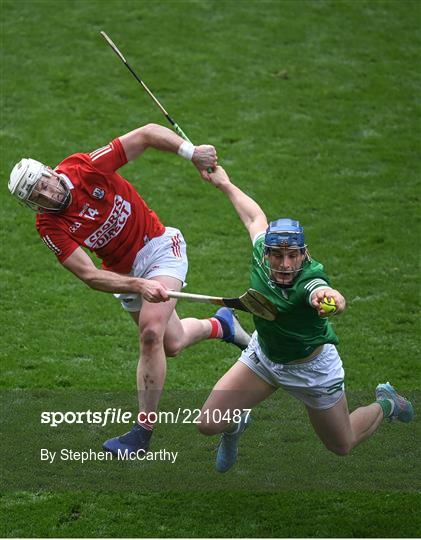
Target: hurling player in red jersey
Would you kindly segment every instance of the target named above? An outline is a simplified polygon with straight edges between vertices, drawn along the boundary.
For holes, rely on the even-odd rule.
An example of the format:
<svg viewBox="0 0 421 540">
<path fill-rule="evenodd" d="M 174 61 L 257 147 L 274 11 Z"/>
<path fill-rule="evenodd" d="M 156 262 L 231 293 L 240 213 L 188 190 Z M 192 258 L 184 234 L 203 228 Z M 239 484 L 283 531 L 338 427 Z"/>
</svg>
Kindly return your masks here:
<svg viewBox="0 0 421 540">
<path fill-rule="evenodd" d="M 63 160 L 54 170 L 33 159 L 23 159 L 13 168 L 8 185 L 10 191 L 18 200 L 37 212 L 36 227 L 44 243 L 56 256 L 62 265 L 93 289 L 114 294 L 138 325 L 140 338 L 140 357 L 137 370 L 137 382 L 139 397 L 139 410 L 138 421 L 130 432 L 104 442 L 104 448 L 119 456 L 148 448 L 153 426 L 153 414 L 157 409 L 166 374 L 166 356 L 175 356 L 186 347 L 204 339 L 219 338 L 243 348 L 248 344 L 249 338 L 231 312 L 224 307 L 209 319 L 202 320 L 191 318 L 180 320 L 175 310 L 176 301 L 169 298 L 167 290 L 180 290 L 184 284 L 188 266 L 184 238 L 178 229 L 164 226 L 131 184 L 116 172 L 120 167 L 137 158 L 148 148 L 175 153 L 192 161 L 203 179 L 209 180 L 208 170 L 217 167 L 216 149 L 209 145 L 194 146 L 163 126 L 148 124 L 115 139 L 110 143 L 90 153 L 76 153 Z M 102 260 L 102 269 L 97 268 L 82 247 L 94 252 Z"/>
</svg>

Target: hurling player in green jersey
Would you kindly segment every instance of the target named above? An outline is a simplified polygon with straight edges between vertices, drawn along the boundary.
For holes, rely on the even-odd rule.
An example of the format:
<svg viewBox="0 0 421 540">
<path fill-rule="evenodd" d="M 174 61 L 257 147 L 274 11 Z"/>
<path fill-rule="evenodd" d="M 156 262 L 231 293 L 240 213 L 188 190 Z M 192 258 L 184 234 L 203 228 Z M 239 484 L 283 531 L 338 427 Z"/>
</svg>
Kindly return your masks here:
<svg viewBox="0 0 421 540">
<path fill-rule="evenodd" d="M 269 298 L 277 308 L 276 320 L 269 321 L 253 316 L 256 329 L 249 345 L 240 358 L 216 384 L 202 409 L 199 430 L 206 435 L 222 433 L 215 466 L 219 472 L 226 472 L 236 461 L 239 438 L 249 423 L 251 408 L 267 398 L 280 387 L 301 401 L 306 407 L 311 425 L 327 449 L 339 455 L 346 455 L 358 444 L 372 435 L 385 417 L 406 422 L 412 421 L 413 411 L 411 403 L 397 393 L 389 383 L 377 385 L 375 402 L 349 413 L 344 387 L 344 370 L 336 346 L 338 339 L 321 305 L 323 301 L 334 299 L 337 315 L 345 310 L 346 302 L 341 293 L 332 288 L 322 264 L 312 259 L 305 244 L 303 227 L 295 220 L 282 218 L 269 223 L 260 206 L 232 183 L 223 168 L 218 166 L 210 176 L 210 182 L 228 197 L 248 231 L 253 244 L 251 278 L 251 286 Z"/>
</svg>

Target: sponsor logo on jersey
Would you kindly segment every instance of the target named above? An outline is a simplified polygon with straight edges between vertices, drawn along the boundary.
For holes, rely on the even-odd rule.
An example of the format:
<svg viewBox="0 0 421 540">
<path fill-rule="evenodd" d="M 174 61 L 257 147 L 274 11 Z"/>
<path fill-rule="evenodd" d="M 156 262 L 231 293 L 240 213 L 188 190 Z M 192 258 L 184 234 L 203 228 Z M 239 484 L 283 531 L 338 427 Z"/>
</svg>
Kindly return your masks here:
<svg viewBox="0 0 421 540">
<path fill-rule="evenodd" d="M 91 249 L 98 249 L 103 247 L 106 245 L 122 231 L 128 220 L 131 214 L 131 204 L 119 195 L 115 195 L 113 207 L 106 221 L 92 234 L 88 238 L 84 240 L 84 244 Z"/>
<path fill-rule="evenodd" d="M 74 222 L 69 228 L 70 232 L 75 233 L 80 226 L 81 228 L 82 223 L 78 222 Z"/>
<path fill-rule="evenodd" d="M 99 187 L 95 187 L 92 193 L 92 195 L 94 198 L 101 199 L 105 196 L 105 190 Z"/>
</svg>

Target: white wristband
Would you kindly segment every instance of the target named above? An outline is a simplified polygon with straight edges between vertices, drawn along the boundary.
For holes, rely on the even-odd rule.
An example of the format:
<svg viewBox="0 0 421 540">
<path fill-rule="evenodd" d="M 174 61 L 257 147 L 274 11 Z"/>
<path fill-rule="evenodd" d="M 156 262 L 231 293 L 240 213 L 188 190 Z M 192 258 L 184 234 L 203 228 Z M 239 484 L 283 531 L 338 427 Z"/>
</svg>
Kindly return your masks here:
<svg viewBox="0 0 421 540">
<path fill-rule="evenodd" d="M 191 160 L 193 156 L 195 148 L 195 146 L 191 143 L 187 141 L 184 141 L 180 146 L 177 151 L 177 154 L 183 157 L 188 160 Z"/>
</svg>

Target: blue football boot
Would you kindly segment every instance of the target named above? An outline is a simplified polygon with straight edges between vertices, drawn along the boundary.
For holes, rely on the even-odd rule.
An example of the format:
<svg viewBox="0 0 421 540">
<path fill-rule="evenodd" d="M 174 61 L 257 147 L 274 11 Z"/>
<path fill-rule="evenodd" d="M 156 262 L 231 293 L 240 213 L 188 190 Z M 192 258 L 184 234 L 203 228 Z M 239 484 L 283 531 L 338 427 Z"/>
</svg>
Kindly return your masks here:
<svg viewBox="0 0 421 540">
<path fill-rule="evenodd" d="M 250 341 L 251 337 L 242 327 L 233 310 L 226 307 L 222 307 L 216 312 L 214 316 L 221 324 L 223 331 L 223 335 L 222 340 L 228 343 L 231 343 L 243 350 L 247 347 Z"/>
<path fill-rule="evenodd" d="M 378 385 L 375 392 L 377 401 L 378 400 L 388 399 L 394 402 L 394 407 L 390 417 L 389 415 L 390 420 L 396 420 L 407 423 L 413 419 L 414 413 L 412 403 L 404 397 L 398 394 L 392 385 L 388 381 L 387 383 Z"/>
<path fill-rule="evenodd" d="M 129 431 L 121 436 L 119 436 L 105 441 L 102 446 L 105 450 L 110 452 L 121 459 L 127 458 L 127 454 L 136 453 L 140 451 L 146 452 L 148 450 L 152 431 L 147 430 L 137 424 Z"/>
<path fill-rule="evenodd" d="M 217 452 L 215 467 L 217 471 L 223 473 L 228 471 L 236 462 L 237 458 L 239 441 L 241 436 L 250 423 L 251 421 L 250 411 L 242 413 L 241 419 L 235 431 L 230 433 L 224 432 L 221 437 L 218 447 Z"/>
</svg>

